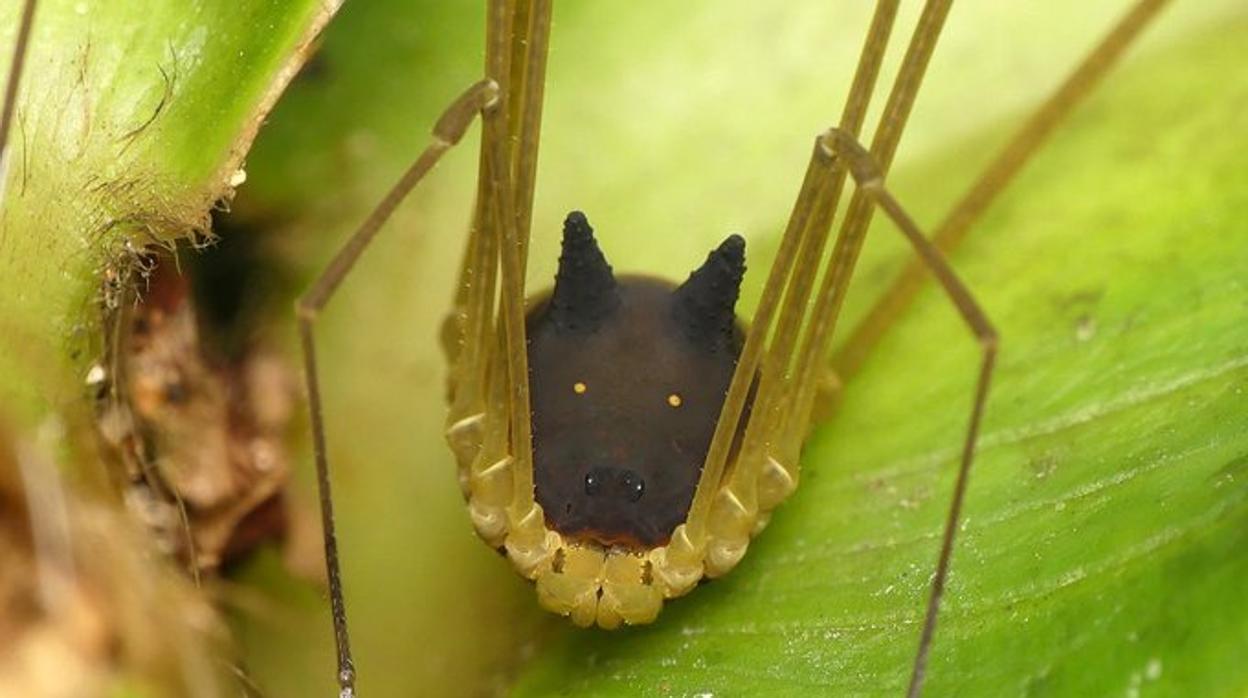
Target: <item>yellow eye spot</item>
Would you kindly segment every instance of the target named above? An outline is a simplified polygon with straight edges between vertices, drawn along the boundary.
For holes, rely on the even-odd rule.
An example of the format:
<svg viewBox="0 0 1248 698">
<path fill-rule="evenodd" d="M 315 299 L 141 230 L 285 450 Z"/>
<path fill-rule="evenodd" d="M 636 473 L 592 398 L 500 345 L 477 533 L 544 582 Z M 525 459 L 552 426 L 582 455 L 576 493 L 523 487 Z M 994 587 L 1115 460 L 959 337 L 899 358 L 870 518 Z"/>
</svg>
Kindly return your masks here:
<svg viewBox="0 0 1248 698">
<path fill-rule="evenodd" d="M 681 406 L 683 401 L 680 395 L 675 393 L 673 393 L 668 395 L 667 399 L 667 403 L 673 408 Z"/>
<path fill-rule="evenodd" d="M 587 385 L 583 382 L 576 382 L 573 386 L 573 391 L 577 394 L 584 394 L 587 390 Z"/>
</svg>

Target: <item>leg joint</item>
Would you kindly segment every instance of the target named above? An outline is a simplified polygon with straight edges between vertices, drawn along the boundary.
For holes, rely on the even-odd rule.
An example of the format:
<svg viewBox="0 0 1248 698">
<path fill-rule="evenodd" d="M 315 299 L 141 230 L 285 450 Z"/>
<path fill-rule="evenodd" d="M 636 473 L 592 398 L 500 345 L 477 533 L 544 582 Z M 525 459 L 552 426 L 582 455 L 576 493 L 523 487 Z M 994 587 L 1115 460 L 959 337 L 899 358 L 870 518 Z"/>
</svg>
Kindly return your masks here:
<svg viewBox="0 0 1248 698">
<path fill-rule="evenodd" d="M 837 127 L 832 127 L 820 134 L 818 141 L 820 150 L 834 161 L 844 161 L 859 188 L 871 192 L 883 190 L 884 175 L 873 157 L 856 139 L 853 135 Z"/>
<path fill-rule="evenodd" d="M 487 78 L 475 83 L 462 93 L 444 112 L 434 126 L 433 135 L 435 139 L 446 147 L 456 144 L 461 140 L 477 114 L 492 111 L 501 102 L 501 90 L 497 82 Z"/>
<path fill-rule="evenodd" d="M 319 308 L 311 301 L 306 297 L 300 297 L 295 302 L 294 307 L 296 318 L 301 321 L 309 323 L 315 320 L 318 314 Z"/>
<path fill-rule="evenodd" d="M 994 326 L 985 321 L 985 325 L 979 333 L 979 340 L 986 354 L 995 356 L 998 350 L 1000 337 Z"/>
</svg>

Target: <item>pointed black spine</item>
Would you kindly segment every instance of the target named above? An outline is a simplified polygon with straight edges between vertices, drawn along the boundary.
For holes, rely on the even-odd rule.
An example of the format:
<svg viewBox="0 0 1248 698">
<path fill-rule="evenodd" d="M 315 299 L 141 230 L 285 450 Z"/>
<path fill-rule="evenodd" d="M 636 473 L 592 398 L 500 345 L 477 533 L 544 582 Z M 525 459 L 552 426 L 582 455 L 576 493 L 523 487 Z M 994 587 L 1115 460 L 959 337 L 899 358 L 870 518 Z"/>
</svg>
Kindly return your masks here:
<svg viewBox="0 0 1248 698">
<path fill-rule="evenodd" d="M 707 256 L 706 262 L 689 277 L 675 292 L 674 312 L 691 340 L 712 350 L 731 345 L 734 337 L 735 309 L 745 271 L 745 240 L 736 234 L 730 236 Z"/>
<path fill-rule="evenodd" d="M 618 307 L 619 299 L 614 275 L 596 241 L 586 216 L 581 211 L 572 211 L 567 217 L 564 224 L 561 255 L 549 312 L 557 328 L 564 331 L 594 331 L 599 327 L 603 319 Z"/>
</svg>

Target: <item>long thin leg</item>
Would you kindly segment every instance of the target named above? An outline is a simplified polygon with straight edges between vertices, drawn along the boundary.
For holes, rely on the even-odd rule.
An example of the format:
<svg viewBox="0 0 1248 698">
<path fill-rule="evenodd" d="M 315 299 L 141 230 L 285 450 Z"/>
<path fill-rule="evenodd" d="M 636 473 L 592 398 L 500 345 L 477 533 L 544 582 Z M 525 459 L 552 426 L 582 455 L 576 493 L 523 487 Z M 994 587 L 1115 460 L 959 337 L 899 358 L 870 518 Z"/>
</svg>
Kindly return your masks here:
<svg viewBox="0 0 1248 698">
<path fill-rule="evenodd" d="M 839 204 L 847 171 L 826 154 L 817 142 L 809 168 L 826 171 L 822 187 L 806 206 L 798 206 L 794 219 L 805 223 L 804 236 L 790 275 L 772 339 L 763 362 L 754 404 L 751 409 L 757 411 L 757 418 L 751 418 L 737 463 L 731 475 L 734 492 L 751 498 L 754 488 L 749 484 L 758 480 L 758 468 L 747 465 L 763 463 L 763 452 L 769 448 L 774 435 L 793 405 L 794 380 L 799 371 L 788 370 L 796 348 L 799 333 L 808 308 L 807 304 L 830 233 L 832 220 Z M 896 0 L 882 0 L 878 4 L 840 121 L 840 128 L 848 133 L 859 134 L 878 76 L 898 7 Z M 774 506 L 772 499 L 787 495 L 787 486 L 770 496 L 764 495 L 760 505 L 765 507 Z M 796 458 L 781 458 L 776 462 L 796 464 Z M 751 331 L 766 332 L 765 326 Z"/>
<path fill-rule="evenodd" d="M 931 644 L 948 570 L 989 385 L 997 351 L 998 337 L 996 331 L 970 292 L 949 265 L 939 250 L 923 233 L 884 185 L 884 174 L 869 153 L 850 134 L 834 129 L 825 134 L 823 141 L 833 156 L 844 158 L 861 192 L 883 209 L 905 236 L 929 271 L 933 273 L 981 345 L 983 353 L 970 419 L 964 442 L 957 478 L 946 521 L 936 573 L 933 579 L 918 650 L 912 670 L 908 692 L 912 698 L 921 694 Z"/>
<path fill-rule="evenodd" d="M 947 254 L 961 244 L 974 224 L 1064 120 L 1084 101 L 1153 19 L 1168 4 L 1169 0 L 1139 0 L 1089 53 L 1059 87 L 1036 110 L 935 229 L 931 239 L 939 250 Z M 833 358 L 832 365 L 844 381 L 854 374 L 896 318 L 910 305 L 926 278 L 926 267 L 919 259 L 912 259 L 880 297 Z"/>
<path fill-rule="evenodd" d="M 460 141 L 477 114 L 488 109 L 498 101 L 499 88 L 495 82 L 487 79 L 474 84 L 450 105 L 435 125 L 431 142 L 333 259 L 304 295 L 295 304 L 303 353 L 323 530 L 327 573 L 337 653 L 338 681 L 342 698 L 354 696 L 355 671 L 350 645 L 338 558 L 330 480 L 315 352 L 313 329 L 317 317 L 368 245 L 401 202 L 434 166 L 445 152 Z"/>
<path fill-rule="evenodd" d="M 0 111 L 0 200 L 3 200 L 4 184 L 7 179 L 7 149 L 21 81 L 28 52 L 29 39 L 31 34 L 36 6 L 36 0 L 26 0 L 22 10 L 4 95 L 3 107 Z"/>
<path fill-rule="evenodd" d="M 520 271 L 526 264 L 530 229 L 551 18 L 551 0 L 528 0 L 511 3 L 493 0 L 488 7 L 485 74 L 500 83 L 506 104 L 492 116 L 481 144 L 476 210 L 461 265 L 454 308 L 444 329 L 443 339 L 450 366 L 451 394 L 446 433 L 459 462 L 462 483 L 467 489 L 472 462 L 478 457 L 485 441 L 484 433 L 494 425 L 485 423 L 498 417 L 489 414 L 486 382 L 494 344 L 492 334 L 496 328 L 494 310 L 500 251 L 497 212 L 503 188 L 510 188 L 516 241 L 520 247 Z M 504 299 L 517 291 L 504 283 Z M 497 176 L 493 163 L 503 163 Z"/>
<path fill-rule="evenodd" d="M 860 190 L 852 196 L 824 275 L 798 359 L 796 389 L 782 442 L 790 450 L 783 456 L 795 466 L 799 446 L 807 430 L 827 352 L 848 288 L 874 209 Z M 949 3 L 930 2 L 925 8 L 920 21 L 920 28 L 930 24 L 926 31 L 916 31 L 872 142 L 871 155 L 885 172 L 890 167 L 937 39 L 949 10 Z"/>
<path fill-rule="evenodd" d="M 738 366 L 721 411 L 700 480 L 686 521 L 684 534 L 696 549 L 704 543 L 713 498 L 718 490 L 724 469 L 728 467 L 729 452 L 747 401 L 754 374 L 763 358 L 773 318 L 780 308 L 782 298 L 795 298 L 794 294 L 785 292 L 794 265 L 800 257 L 809 263 L 812 255 L 800 256 L 799 250 L 809 250 L 811 233 L 810 219 L 817 200 L 830 191 L 839 196 L 844 177 L 835 178 L 817 148 L 813 154 L 769 274 L 738 361 Z M 865 113 L 896 16 L 898 1 L 882 0 L 877 6 L 842 119 L 842 126 L 856 132 Z"/>
<path fill-rule="evenodd" d="M 461 482 L 477 532 L 491 544 L 504 546 L 513 563 L 524 575 L 546 556 L 545 520 L 534 496 L 525 317 L 525 277 L 551 16 L 551 0 L 491 0 L 487 9 L 486 74 L 503 85 L 503 105 L 487 113 L 483 123 L 477 203 L 472 234 L 461 269 L 455 314 L 457 341 L 450 341 L 452 391 L 447 436 L 459 463 Z"/>
<path fill-rule="evenodd" d="M 527 247 L 530 234 L 544 92 L 547 57 L 551 26 L 552 0 L 531 0 L 518 5 L 518 20 L 522 16 L 526 26 L 524 35 L 513 38 L 513 50 L 522 49 L 522 55 L 513 58 L 513 72 L 522 70 L 523 80 L 513 79 L 518 88 L 513 105 L 513 128 L 516 150 L 514 157 L 515 215 L 518 239 L 523 248 L 520 257 L 522 265 L 527 261 Z"/>
<path fill-rule="evenodd" d="M 817 263 L 840 193 L 844 173 L 817 148 L 791 217 L 731 383 L 683 532 L 693 549 L 702 544 L 712 519 L 735 519 L 735 524 L 718 527 L 721 539 L 729 527 L 732 549 L 724 551 L 721 564 L 711 555 L 708 574 L 726 570 L 743 552 L 758 506 L 757 479 L 771 463 L 778 462 L 782 472 L 769 469 L 788 484 L 779 487 L 783 495 L 796 479 L 796 445 L 790 447 L 782 437 L 775 446 L 765 444 L 775 425 L 787 425 L 803 412 L 799 399 L 787 394 L 794 385 L 800 397 L 801 386 L 813 382 L 801 378 L 812 354 L 822 356 L 873 208 L 860 193 L 855 193 L 835 245 L 835 251 L 813 311 L 806 337 L 794 363 L 793 349 Z M 873 152 L 885 168 L 891 162 L 951 4 L 951 0 L 928 0 L 918 21 L 876 131 Z M 896 9 L 892 2 L 879 2 L 877 11 L 842 120 L 848 132 L 858 131 Z M 728 489 L 720 486 L 746 400 L 762 357 L 766 355 L 741 454 L 736 463 Z M 780 294 L 800 248 L 811 253 L 802 259 L 780 308 Z M 765 348 L 771 315 L 779 309 L 780 322 L 773 339 Z M 734 510 L 713 514 L 713 505 L 719 495 Z"/>
</svg>

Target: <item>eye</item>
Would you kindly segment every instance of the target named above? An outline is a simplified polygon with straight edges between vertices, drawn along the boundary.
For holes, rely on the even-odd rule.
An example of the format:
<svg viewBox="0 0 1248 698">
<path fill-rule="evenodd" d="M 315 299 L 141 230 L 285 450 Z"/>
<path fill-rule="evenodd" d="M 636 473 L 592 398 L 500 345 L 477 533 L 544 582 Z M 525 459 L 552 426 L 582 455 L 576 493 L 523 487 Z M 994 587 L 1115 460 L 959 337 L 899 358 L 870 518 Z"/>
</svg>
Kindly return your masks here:
<svg viewBox="0 0 1248 698">
<path fill-rule="evenodd" d="M 632 471 L 626 471 L 621 475 L 620 482 L 620 486 L 626 498 L 631 502 L 636 502 L 643 496 L 645 488 L 644 480 Z"/>
<path fill-rule="evenodd" d="M 585 475 L 585 493 L 590 496 L 596 495 L 601 491 L 602 483 L 602 478 L 600 474 L 595 471 L 591 471 Z"/>
</svg>

